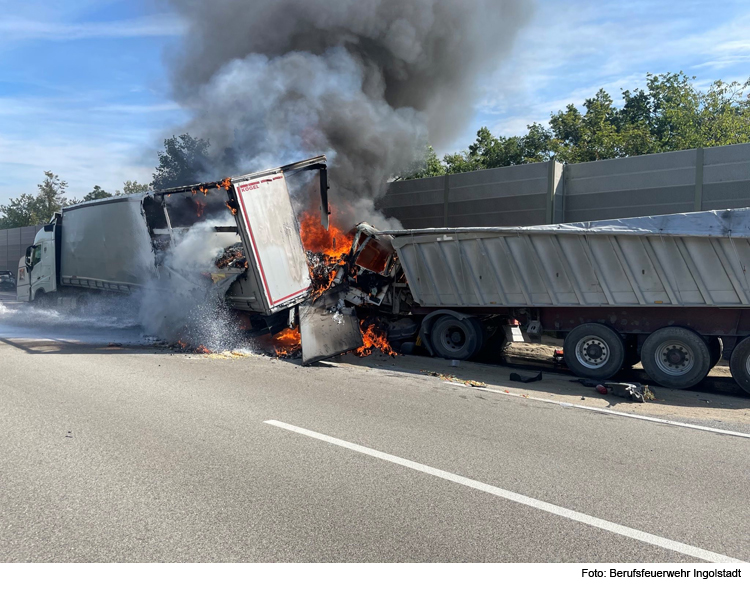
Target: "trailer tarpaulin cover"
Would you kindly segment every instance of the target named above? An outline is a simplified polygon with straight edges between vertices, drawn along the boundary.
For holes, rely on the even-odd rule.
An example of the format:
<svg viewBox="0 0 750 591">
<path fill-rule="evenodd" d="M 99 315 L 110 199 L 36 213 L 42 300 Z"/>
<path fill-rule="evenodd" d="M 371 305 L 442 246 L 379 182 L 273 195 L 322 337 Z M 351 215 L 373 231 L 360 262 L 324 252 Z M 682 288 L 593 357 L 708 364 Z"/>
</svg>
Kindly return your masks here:
<svg viewBox="0 0 750 591">
<path fill-rule="evenodd" d="M 388 234 L 397 236 L 431 234 L 449 234 L 473 232 L 514 233 L 587 233 L 632 234 L 636 235 L 655 234 L 678 236 L 750 237 L 750 208 L 708 211 L 596 221 L 532 226 L 508 227 L 429 228 L 423 229 L 380 232 L 380 234 Z"/>
</svg>

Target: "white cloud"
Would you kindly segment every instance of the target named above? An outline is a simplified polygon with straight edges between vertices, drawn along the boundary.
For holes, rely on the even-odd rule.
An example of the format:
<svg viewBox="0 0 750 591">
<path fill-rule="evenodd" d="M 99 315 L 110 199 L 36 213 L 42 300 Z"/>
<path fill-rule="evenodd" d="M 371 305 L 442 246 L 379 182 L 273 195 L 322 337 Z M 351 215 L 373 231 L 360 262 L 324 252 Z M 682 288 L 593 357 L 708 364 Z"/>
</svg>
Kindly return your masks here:
<svg viewBox="0 0 750 591">
<path fill-rule="evenodd" d="M 161 14 L 137 19 L 112 21 L 68 23 L 55 21 L 37 20 L 21 17 L 4 17 L 0 22 L 0 37 L 4 42 L 11 41 L 42 40 L 49 41 L 66 41 L 86 39 L 109 38 L 157 37 L 176 36 L 184 34 L 186 25 L 173 15 Z"/>
<path fill-rule="evenodd" d="M 166 101 L 136 104 L 101 102 L 103 97 L 84 94 L 48 99 L 21 97 L 0 99 L 0 120 L 4 121 L 0 133 L 0 205 L 23 192 L 34 192 L 44 170 L 51 170 L 69 183 L 68 195 L 81 197 L 97 184 L 110 191 L 120 188 L 125 180 L 150 181 L 156 161 L 156 155 L 167 128 L 180 123 L 185 115 L 175 103 Z"/>
<path fill-rule="evenodd" d="M 578 105 L 604 87 L 617 101 L 621 89 L 644 88 L 646 73 L 684 72 L 698 76 L 697 84 L 703 87 L 719 77 L 726 81 L 747 79 L 750 74 L 750 44 L 747 33 L 750 28 L 750 7 L 744 2 L 723 2 L 721 6 L 674 0 L 620 2 L 612 0 L 601 0 L 596 3 L 580 0 L 540 0 L 532 23 L 521 32 L 512 54 L 483 86 L 483 98 L 477 106 L 479 124 L 489 126 L 495 133 L 510 134 L 524 133 L 529 123 L 548 121 L 550 113 L 564 108 L 569 102 Z"/>
</svg>

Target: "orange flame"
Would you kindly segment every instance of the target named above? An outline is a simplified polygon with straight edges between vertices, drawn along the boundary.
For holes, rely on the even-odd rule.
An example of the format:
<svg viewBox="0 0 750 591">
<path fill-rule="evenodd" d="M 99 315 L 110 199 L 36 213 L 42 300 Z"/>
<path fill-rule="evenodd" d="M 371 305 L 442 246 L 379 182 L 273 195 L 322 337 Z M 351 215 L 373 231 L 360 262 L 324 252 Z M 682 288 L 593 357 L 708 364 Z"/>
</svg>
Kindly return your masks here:
<svg viewBox="0 0 750 591">
<path fill-rule="evenodd" d="M 227 201 L 225 204 L 227 208 L 231 211 L 233 216 L 236 216 L 238 212 L 238 210 L 230 205 Z"/>
<path fill-rule="evenodd" d="M 390 345 L 386 336 L 386 332 L 375 325 L 364 319 L 360 321 L 360 329 L 364 344 L 354 352 L 356 356 L 363 357 L 368 356 L 372 353 L 374 349 L 378 349 L 382 352 L 391 356 L 397 355 Z"/>
<path fill-rule="evenodd" d="M 339 259 L 350 252 L 353 241 L 353 237 L 349 235 L 334 225 L 330 226 L 328 231 L 320 224 L 320 220 L 317 214 L 311 211 L 307 211 L 301 215 L 300 224 L 300 231 L 304 248 L 308 251 L 315 253 L 320 253 L 335 259 Z"/>
<path fill-rule="evenodd" d="M 301 348 L 301 337 L 299 328 L 286 328 L 271 338 L 271 341 L 277 356 L 282 357 L 289 357 Z"/>
<path fill-rule="evenodd" d="M 208 348 L 203 345 L 200 345 L 194 350 L 198 353 L 206 354 L 210 354 L 211 352 Z"/>
<path fill-rule="evenodd" d="M 227 176 L 222 182 L 217 184 L 216 187 L 220 189 L 222 188 L 228 191 L 231 187 L 231 179 Z"/>
<path fill-rule="evenodd" d="M 202 217 L 203 214 L 206 206 L 206 203 L 196 199 L 195 204 L 196 202 L 197 217 Z"/>
</svg>

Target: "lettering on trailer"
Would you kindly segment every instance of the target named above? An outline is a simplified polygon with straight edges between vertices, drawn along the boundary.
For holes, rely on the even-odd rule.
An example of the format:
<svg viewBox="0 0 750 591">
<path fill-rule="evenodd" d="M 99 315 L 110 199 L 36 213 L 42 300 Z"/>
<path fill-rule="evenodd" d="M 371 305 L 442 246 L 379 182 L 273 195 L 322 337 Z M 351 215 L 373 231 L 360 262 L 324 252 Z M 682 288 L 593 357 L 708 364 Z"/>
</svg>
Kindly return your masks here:
<svg viewBox="0 0 750 591">
<path fill-rule="evenodd" d="M 274 181 L 284 179 L 283 174 L 272 178 L 262 179 L 258 181 L 251 182 L 247 184 L 240 186 L 240 192 L 243 193 L 258 189 L 261 183 L 269 183 Z"/>
</svg>

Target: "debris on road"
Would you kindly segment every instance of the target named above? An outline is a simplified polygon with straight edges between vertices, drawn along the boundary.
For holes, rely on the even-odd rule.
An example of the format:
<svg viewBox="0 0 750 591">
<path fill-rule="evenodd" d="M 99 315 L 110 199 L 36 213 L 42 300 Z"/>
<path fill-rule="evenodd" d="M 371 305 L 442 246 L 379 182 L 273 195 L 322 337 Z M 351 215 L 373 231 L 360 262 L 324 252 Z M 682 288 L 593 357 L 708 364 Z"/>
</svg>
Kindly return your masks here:
<svg viewBox="0 0 750 591">
<path fill-rule="evenodd" d="M 644 402 L 648 400 L 654 400 L 655 398 L 648 385 L 643 385 L 636 382 L 630 383 L 606 382 L 602 385 L 606 388 L 608 394 L 630 399 L 636 402 Z"/>
<path fill-rule="evenodd" d="M 475 387 L 487 387 L 486 383 L 474 380 L 470 380 L 459 378 L 453 375 L 447 374 L 443 374 L 438 372 L 426 370 L 422 370 L 420 372 L 433 377 L 437 377 L 444 381 L 463 384 L 468 386 Z"/>
<path fill-rule="evenodd" d="M 515 372 L 511 373 L 509 377 L 510 381 L 525 383 L 529 383 L 543 380 L 542 379 L 542 373 L 540 370 L 536 375 L 532 376 L 523 376 Z"/>
</svg>

